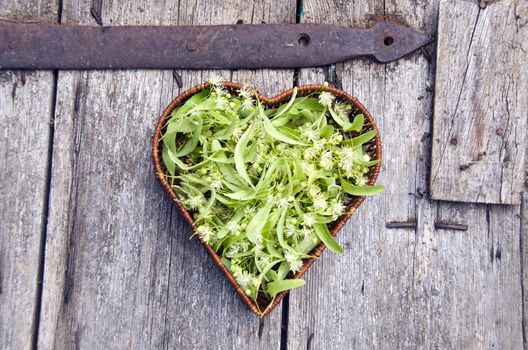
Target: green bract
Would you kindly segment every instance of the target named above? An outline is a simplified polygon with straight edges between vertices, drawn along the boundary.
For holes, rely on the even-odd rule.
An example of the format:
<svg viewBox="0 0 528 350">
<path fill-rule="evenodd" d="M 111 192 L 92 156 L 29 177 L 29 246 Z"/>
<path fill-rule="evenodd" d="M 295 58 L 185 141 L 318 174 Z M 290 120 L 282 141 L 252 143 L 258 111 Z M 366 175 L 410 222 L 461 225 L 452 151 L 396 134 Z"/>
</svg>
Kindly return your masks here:
<svg viewBox="0 0 528 350">
<path fill-rule="evenodd" d="M 364 144 L 376 136 L 374 131 L 363 132 L 364 116 L 360 114 L 350 118 L 351 106 L 338 100 L 330 92 L 316 92 L 304 97 L 296 97 L 296 89 L 288 103 L 277 108 L 267 109 L 250 89 L 243 87 L 234 97 L 219 83 L 214 83 L 212 87 L 201 91 L 173 110 L 164 128 L 162 154 L 167 179 L 185 207 L 193 214 L 197 234 L 217 252 L 242 289 L 254 300 L 260 295 L 273 298 L 282 291 L 303 285 L 304 281 L 290 278 L 300 270 L 312 249 L 322 242 L 330 249 L 339 253 L 343 251 L 328 230 L 327 225 L 343 215 L 353 196 L 371 195 L 380 191 L 383 186 L 367 186 L 368 168 L 378 163 L 366 153 Z"/>
</svg>

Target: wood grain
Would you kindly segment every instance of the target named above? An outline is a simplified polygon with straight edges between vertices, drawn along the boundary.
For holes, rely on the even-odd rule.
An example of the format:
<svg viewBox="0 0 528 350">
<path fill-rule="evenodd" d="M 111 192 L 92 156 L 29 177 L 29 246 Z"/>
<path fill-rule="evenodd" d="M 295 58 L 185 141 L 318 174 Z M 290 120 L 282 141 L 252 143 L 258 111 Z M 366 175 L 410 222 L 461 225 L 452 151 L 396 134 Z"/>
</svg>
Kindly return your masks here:
<svg viewBox="0 0 528 350">
<path fill-rule="evenodd" d="M 443 0 L 440 4 L 438 34 L 438 48 L 434 111 L 434 123 L 431 180 L 431 195 L 434 199 L 469 202 L 519 204 L 523 183 L 524 159 L 527 139 L 526 135 L 528 106 L 526 95 L 528 87 L 528 26 L 528 2 L 521 0 L 499 1 L 490 3 L 485 9 L 480 9 L 474 2 Z"/>
<path fill-rule="evenodd" d="M 30 349 L 37 322 L 38 279 L 41 238 L 45 227 L 47 194 L 48 157 L 53 89 L 53 73 L 48 71 L 31 72 L 17 71 L 0 71 L 0 155 L 1 159 L 0 174 L 0 341 L 0 349 Z M 0 8 L 0 22 L 42 22 L 53 23 L 56 19 L 56 1 L 42 1 L 37 4 L 30 1 L 9 1 L 2 1 Z"/>
<path fill-rule="evenodd" d="M 168 349 L 216 348 L 279 349 L 280 343 L 281 312 L 277 312 L 262 321 L 256 318 L 242 302 L 198 241 L 189 239 L 191 230 L 179 215 L 155 178 L 151 162 L 150 146 L 153 129 L 163 109 L 180 92 L 172 71 L 96 71 L 92 72 L 59 72 L 51 190 L 49 229 L 46 245 L 46 260 L 39 347 L 43 349 L 101 348 Z M 239 2 L 229 5 L 220 1 L 198 2 L 186 1 L 144 4 L 138 1 L 102 1 L 101 18 L 104 25 L 137 24 L 234 24 L 240 19 L 247 23 L 273 22 L 282 23 L 295 21 L 295 2 Z M 293 86 L 293 71 L 222 71 L 224 78 L 244 82 L 252 80 L 263 93 L 272 94 Z M 89 13 L 90 1 L 64 2 L 63 22 L 74 24 L 94 24 Z M 212 71 L 177 71 L 184 90 L 207 80 Z"/>
<path fill-rule="evenodd" d="M 522 345 L 519 233 L 518 207 L 504 207 L 431 202 L 427 196 L 427 186 L 434 77 L 434 52 L 425 51 L 386 65 L 378 65 L 366 60 L 359 60 L 320 69 L 301 70 L 300 83 L 319 82 L 324 79 L 340 85 L 361 100 L 377 121 L 383 143 L 384 157 L 379 182 L 387 187 L 379 197 L 368 198 L 337 238 L 346 251 L 341 257 L 326 251 L 306 276 L 307 286 L 291 293 L 288 329 L 288 349 L 383 349 L 518 348 Z M 413 26 L 434 34 L 438 2 L 395 1 L 363 2 L 319 1 L 304 1 L 304 20 L 359 25 L 373 16 L 387 14 L 403 17 Z M 435 220 L 468 224 L 468 231 L 434 230 Z M 417 229 L 386 229 L 385 222 L 417 220 Z"/>
</svg>

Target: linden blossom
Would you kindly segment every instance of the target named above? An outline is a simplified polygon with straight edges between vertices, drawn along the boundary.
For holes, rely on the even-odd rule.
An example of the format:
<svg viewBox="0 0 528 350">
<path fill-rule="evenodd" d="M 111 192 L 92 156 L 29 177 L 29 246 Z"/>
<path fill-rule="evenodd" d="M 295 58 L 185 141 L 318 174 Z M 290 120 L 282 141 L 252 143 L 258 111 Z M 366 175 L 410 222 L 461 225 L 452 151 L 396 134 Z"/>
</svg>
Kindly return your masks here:
<svg viewBox="0 0 528 350">
<path fill-rule="evenodd" d="M 167 179 L 193 217 L 197 226 L 196 233 L 216 251 L 239 285 L 255 302 L 260 294 L 273 298 L 283 290 L 301 286 L 304 281 L 288 279 L 300 270 L 312 249 L 322 242 L 332 251 L 343 252 L 325 226 L 344 214 L 351 195 L 371 195 L 380 191 L 383 186 L 366 186 L 369 167 L 378 163 L 370 159 L 365 144 L 376 136 L 373 132 L 363 133 L 364 117 L 360 114 L 351 116 L 351 106 L 325 90 L 297 98 L 295 88 L 289 103 L 276 108 L 265 108 L 248 85 L 236 92 L 229 93 L 222 85 L 220 77 L 210 80 L 211 88 L 201 91 L 173 110 L 162 135 L 162 158 L 167 171 Z M 356 136 L 352 139 L 350 131 L 354 131 Z"/>
</svg>

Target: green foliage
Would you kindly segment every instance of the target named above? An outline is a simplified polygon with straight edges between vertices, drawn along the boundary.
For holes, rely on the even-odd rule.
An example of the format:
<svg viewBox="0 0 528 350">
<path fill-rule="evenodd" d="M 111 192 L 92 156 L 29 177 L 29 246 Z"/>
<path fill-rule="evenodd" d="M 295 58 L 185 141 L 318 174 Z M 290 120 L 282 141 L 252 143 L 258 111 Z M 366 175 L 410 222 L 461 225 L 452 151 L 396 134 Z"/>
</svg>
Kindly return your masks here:
<svg viewBox="0 0 528 350">
<path fill-rule="evenodd" d="M 375 131 L 364 131 L 365 118 L 361 113 L 354 116 L 350 105 L 337 99 L 330 92 L 317 92 L 299 98 L 295 88 L 289 102 L 274 109 L 265 108 L 249 88 L 240 89 L 234 97 L 219 83 L 215 82 L 210 89 L 203 90 L 172 111 L 162 134 L 162 160 L 167 170 L 166 177 L 186 208 L 191 212 L 196 223 L 196 233 L 207 243 L 213 247 L 246 294 L 255 300 L 260 293 L 272 298 L 282 291 L 304 285 L 304 281 L 292 278 L 302 267 L 312 249 L 322 242 L 334 252 L 343 253 L 342 249 L 329 232 L 327 225 L 342 216 L 354 196 L 373 195 L 382 190 L 383 186 L 367 186 L 369 168 L 380 161 L 370 159 L 365 144 L 375 137 Z"/>
</svg>

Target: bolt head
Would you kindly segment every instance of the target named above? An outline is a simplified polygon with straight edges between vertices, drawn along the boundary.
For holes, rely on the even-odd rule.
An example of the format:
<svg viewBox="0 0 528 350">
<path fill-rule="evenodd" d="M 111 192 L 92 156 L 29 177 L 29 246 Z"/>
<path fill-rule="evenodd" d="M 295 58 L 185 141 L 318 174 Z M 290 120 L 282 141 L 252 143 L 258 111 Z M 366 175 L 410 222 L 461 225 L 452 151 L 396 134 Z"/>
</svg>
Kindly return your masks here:
<svg viewBox="0 0 528 350">
<path fill-rule="evenodd" d="M 11 49 L 16 49 L 18 47 L 18 43 L 15 39 L 8 41 L 8 47 Z"/>
<path fill-rule="evenodd" d="M 187 50 L 191 52 L 195 51 L 197 47 L 195 42 L 191 41 L 190 41 L 188 42 L 187 42 L 186 46 Z"/>
</svg>

